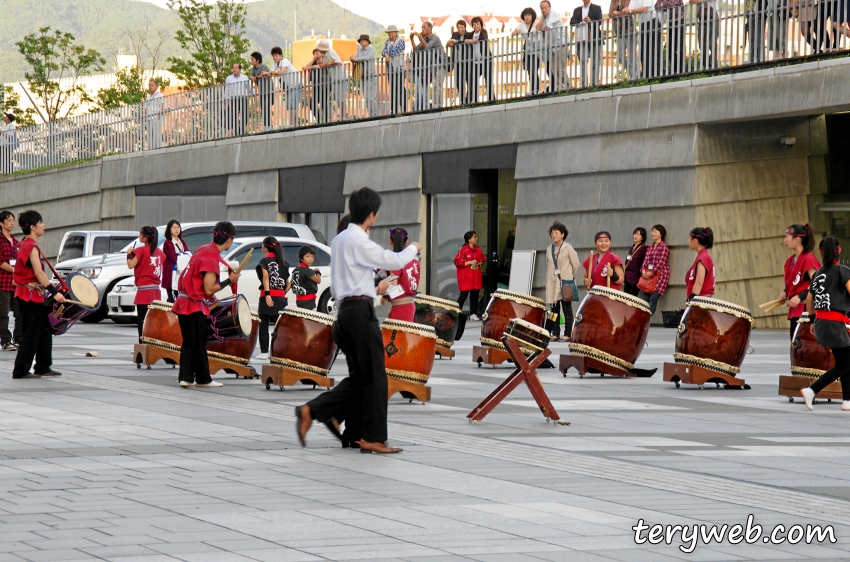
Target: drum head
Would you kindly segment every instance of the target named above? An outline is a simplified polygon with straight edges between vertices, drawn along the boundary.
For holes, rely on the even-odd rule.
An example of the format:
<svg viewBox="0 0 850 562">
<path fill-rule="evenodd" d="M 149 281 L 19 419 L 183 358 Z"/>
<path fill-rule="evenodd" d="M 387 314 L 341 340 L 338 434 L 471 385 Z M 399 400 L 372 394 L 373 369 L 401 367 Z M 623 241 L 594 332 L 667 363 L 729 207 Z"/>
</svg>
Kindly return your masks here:
<svg viewBox="0 0 850 562">
<path fill-rule="evenodd" d="M 250 335 L 252 330 L 252 314 L 247 299 L 239 295 L 236 304 L 236 319 L 243 334 L 246 336 Z"/>
<path fill-rule="evenodd" d="M 91 308 L 95 308 L 99 302 L 99 297 L 97 289 L 93 282 L 83 275 L 74 275 L 69 278 L 68 284 L 71 290 L 71 299 L 79 301 L 86 307 Z"/>
<path fill-rule="evenodd" d="M 547 330 L 532 323 L 519 318 L 511 319 L 510 324 L 514 324 L 521 327 L 530 332 L 533 332 L 541 336 L 546 338 L 548 340 L 549 336 L 549 332 Z"/>
</svg>

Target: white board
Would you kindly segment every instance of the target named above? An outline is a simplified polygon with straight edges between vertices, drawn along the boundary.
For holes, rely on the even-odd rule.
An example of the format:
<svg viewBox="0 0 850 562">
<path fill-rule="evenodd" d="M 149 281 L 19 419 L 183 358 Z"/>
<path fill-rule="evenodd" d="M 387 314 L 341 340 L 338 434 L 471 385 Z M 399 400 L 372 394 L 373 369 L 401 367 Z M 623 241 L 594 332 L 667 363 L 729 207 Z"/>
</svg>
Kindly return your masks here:
<svg viewBox="0 0 850 562">
<path fill-rule="evenodd" d="M 509 283 L 509 290 L 529 295 L 531 294 L 532 288 L 536 251 L 532 250 L 514 250 L 511 257 L 511 269 Z"/>
</svg>

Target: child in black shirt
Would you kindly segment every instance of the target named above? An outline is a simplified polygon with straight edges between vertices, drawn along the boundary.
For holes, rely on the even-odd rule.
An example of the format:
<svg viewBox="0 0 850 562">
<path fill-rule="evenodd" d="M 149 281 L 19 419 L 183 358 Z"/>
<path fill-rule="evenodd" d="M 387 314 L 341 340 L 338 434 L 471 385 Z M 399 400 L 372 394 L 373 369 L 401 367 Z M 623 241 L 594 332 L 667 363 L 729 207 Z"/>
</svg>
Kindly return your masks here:
<svg viewBox="0 0 850 562">
<path fill-rule="evenodd" d="M 312 310 L 316 310 L 316 297 L 318 290 L 318 284 L 321 283 L 321 274 L 318 269 L 310 269 L 315 259 L 315 252 L 310 246 L 303 246 L 299 251 L 299 257 L 300 263 L 298 267 L 293 270 L 291 281 L 292 289 L 296 296 L 297 307 Z"/>
</svg>

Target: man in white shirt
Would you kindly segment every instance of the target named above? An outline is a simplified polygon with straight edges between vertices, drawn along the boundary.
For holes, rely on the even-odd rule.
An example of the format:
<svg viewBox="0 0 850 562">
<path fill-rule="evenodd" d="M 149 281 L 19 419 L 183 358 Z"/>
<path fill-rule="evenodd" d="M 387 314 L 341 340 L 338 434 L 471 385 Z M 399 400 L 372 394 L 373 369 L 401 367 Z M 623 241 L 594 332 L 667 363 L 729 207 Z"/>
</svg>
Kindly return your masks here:
<svg viewBox="0 0 850 562">
<path fill-rule="evenodd" d="M 542 0 L 540 4 L 541 16 L 535 26 L 536 30 L 543 32 L 543 43 L 545 51 L 546 71 L 549 77 L 548 92 L 565 90 L 569 88 L 567 65 L 569 51 L 566 42 L 566 32 L 563 22 L 559 13 L 552 10 L 550 0 Z"/>
<path fill-rule="evenodd" d="M 147 150 L 153 150 L 158 149 L 162 147 L 162 118 L 164 101 L 164 97 L 155 78 L 150 78 L 148 86 L 148 92 L 145 102 L 145 114 L 147 138 Z"/>
<path fill-rule="evenodd" d="M 232 64 L 232 74 L 227 77 L 225 83 L 225 97 L 228 101 L 229 115 L 227 121 L 230 128 L 235 136 L 239 136 L 243 135 L 248 115 L 247 106 L 248 96 L 253 94 L 250 80 L 242 71 L 240 62 Z"/>
<path fill-rule="evenodd" d="M 331 289 L 340 312 L 333 326 L 334 341 L 346 354 L 350 375 L 338 385 L 303 406 L 296 408 L 296 430 L 303 447 L 306 443 L 306 434 L 315 419 L 323 423 L 339 437 L 338 426 L 333 417 L 336 412 L 344 410 L 352 399 L 362 398 L 362 432 L 359 444 L 362 453 L 398 453 L 401 449 L 387 447 L 387 385 L 382 334 L 375 312 L 373 302 L 377 295 L 374 279 L 374 269 L 397 270 L 409 263 L 421 249 L 420 244 L 413 242 L 399 253 L 384 249 L 369 238 L 367 231 L 376 221 L 381 203 L 380 195 L 369 188 L 365 187 L 352 193 L 349 199 L 350 226 L 334 238 L 331 248 Z M 360 421 L 353 418 L 358 408 L 348 408 L 347 419 L 356 424 Z"/>
<path fill-rule="evenodd" d="M 353 63 L 360 65 L 361 73 L 361 82 L 360 87 L 362 95 L 366 103 L 369 117 L 376 117 L 380 115 L 376 98 L 378 83 L 375 71 L 375 51 L 371 44 L 371 41 L 368 35 L 362 34 L 358 40 L 359 45 L 356 52 L 350 59 Z"/>
<path fill-rule="evenodd" d="M 348 90 L 348 79 L 344 69 L 342 60 L 337 52 L 330 47 L 330 43 L 327 39 L 323 39 L 317 42 L 317 49 L 323 53 L 323 59 L 322 68 L 328 69 L 329 87 L 330 92 L 340 111 L 339 118 L 340 121 L 345 119 L 345 107 L 346 97 Z"/>
<path fill-rule="evenodd" d="M 662 26 L 657 17 L 654 0 L 631 0 L 629 6 L 623 10 L 621 14 L 637 14 L 640 27 L 639 33 L 640 39 L 640 56 L 642 65 L 641 78 L 650 78 L 660 76 L 662 68 L 662 53 L 663 45 Z"/>
<path fill-rule="evenodd" d="M 0 128 L 0 174 L 9 174 L 13 172 L 12 155 L 17 145 L 17 136 L 15 118 L 14 114 L 6 112 L 3 116 L 3 124 Z"/>
<path fill-rule="evenodd" d="M 273 63 L 269 72 L 263 74 L 270 76 L 282 76 L 282 80 L 286 96 L 286 109 L 288 113 L 289 127 L 297 127 L 298 110 L 300 105 L 302 94 L 301 81 L 296 69 L 289 60 L 283 57 L 282 49 L 278 46 L 274 46 L 271 51 Z"/>
</svg>

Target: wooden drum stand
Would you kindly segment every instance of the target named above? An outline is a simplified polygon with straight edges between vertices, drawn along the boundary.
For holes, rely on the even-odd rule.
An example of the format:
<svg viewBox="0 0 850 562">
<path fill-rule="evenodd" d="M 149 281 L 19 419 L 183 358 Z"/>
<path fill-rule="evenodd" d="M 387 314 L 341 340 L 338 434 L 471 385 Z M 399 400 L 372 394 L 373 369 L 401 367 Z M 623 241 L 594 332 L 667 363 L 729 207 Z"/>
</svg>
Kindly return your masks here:
<svg viewBox="0 0 850 562">
<path fill-rule="evenodd" d="M 508 352 L 489 346 L 477 345 L 473 347 L 473 354 L 472 356 L 473 362 L 477 362 L 479 369 L 482 364 L 492 365 L 493 368 L 507 361 L 511 361 L 511 357 Z"/>
<path fill-rule="evenodd" d="M 319 386 L 329 389 L 334 386 L 335 382 L 333 378 L 330 378 L 321 374 L 277 364 L 271 364 L 267 365 L 263 365 L 261 379 L 265 384 L 266 390 L 270 390 L 272 385 L 278 386 L 282 392 L 285 386 L 293 386 L 299 383 L 306 385 L 312 384 L 314 389 Z"/>
<path fill-rule="evenodd" d="M 588 369 L 592 368 L 600 372 L 600 377 L 604 377 L 605 373 L 616 377 L 636 377 L 634 373 L 613 366 L 582 355 L 574 355 L 562 354 L 559 358 L 559 369 L 565 378 L 570 367 L 575 368 L 581 378 L 588 373 Z"/>
<path fill-rule="evenodd" d="M 745 383 L 745 380 L 710 369 L 701 366 L 684 363 L 673 363 L 665 362 L 663 370 L 663 380 L 669 382 L 674 382 L 676 387 L 679 388 L 681 384 L 696 384 L 700 389 L 704 389 L 704 385 L 708 383 L 715 383 L 718 388 L 722 383 L 728 388 L 735 388 L 750 389 L 751 387 Z"/>
<path fill-rule="evenodd" d="M 146 343 L 134 344 L 133 354 L 137 369 L 141 369 L 141 365 L 145 364 L 150 371 L 152 365 L 161 360 L 175 368 L 180 364 L 180 351 Z M 213 352 L 208 352 L 208 358 L 210 374 L 213 375 L 220 371 L 233 374 L 238 378 L 242 377 L 246 379 L 255 378 L 255 371 L 250 365 L 244 365 L 223 359 Z"/>
<path fill-rule="evenodd" d="M 467 415 L 470 423 L 476 424 L 489 413 L 517 387 L 520 383 L 524 382 L 540 408 L 547 422 L 551 420 L 560 425 L 569 425 L 568 421 L 561 421 L 554 407 L 551 403 L 538 377 L 536 370 L 548 357 L 552 353 L 548 348 L 540 352 L 536 352 L 527 359 L 514 339 L 503 335 L 502 342 L 506 347 L 509 358 L 517 367 L 510 376 L 497 387 L 489 396 Z"/>
</svg>

